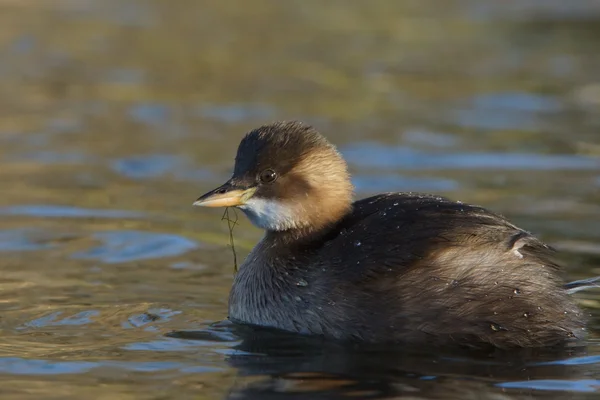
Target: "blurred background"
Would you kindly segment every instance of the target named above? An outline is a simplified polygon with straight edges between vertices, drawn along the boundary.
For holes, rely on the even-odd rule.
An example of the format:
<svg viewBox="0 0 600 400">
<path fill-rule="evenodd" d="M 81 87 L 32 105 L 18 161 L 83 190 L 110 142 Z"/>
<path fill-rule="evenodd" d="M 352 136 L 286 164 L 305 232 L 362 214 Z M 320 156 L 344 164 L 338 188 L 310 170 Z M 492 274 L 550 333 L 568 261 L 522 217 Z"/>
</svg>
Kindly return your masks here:
<svg viewBox="0 0 600 400">
<path fill-rule="evenodd" d="M 238 142 L 246 131 L 273 120 L 298 119 L 312 124 L 338 146 L 350 164 L 359 198 L 381 191 L 430 191 L 491 208 L 561 249 L 570 280 L 600 274 L 600 7 L 597 0 L 332 0 L 327 2 L 314 0 L 0 0 L 0 378 L 3 398 L 80 398 L 94 387 L 93 398 L 222 398 L 239 386 L 240 367 L 227 362 L 236 341 L 226 333 L 215 334 L 209 324 L 225 318 L 233 268 L 227 227 L 218 211 L 193 209 L 190 203 L 229 176 Z M 495 395 L 578 393 L 580 397 L 599 389 L 598 349 L 580 362 L 573 359 L 544 375 L 553 379 L 547 391 L 533 392 L 536 384 L 481 383 Z M 262 234 L 241 216 L 235 235 L 238 260 L 247 253 Z M 163 336 L 175 330 L 206 330 L 210 339 L 191 341 Z M 435 392 L 437 397 L 468 398 L 458 390 L 441 389 L 435 378 L 418 390 Z M 595 293 L 578 296 L 597 321 Z M 564 365 L 576 365 L 575 376 L 563 379 Z"/>
</svg>

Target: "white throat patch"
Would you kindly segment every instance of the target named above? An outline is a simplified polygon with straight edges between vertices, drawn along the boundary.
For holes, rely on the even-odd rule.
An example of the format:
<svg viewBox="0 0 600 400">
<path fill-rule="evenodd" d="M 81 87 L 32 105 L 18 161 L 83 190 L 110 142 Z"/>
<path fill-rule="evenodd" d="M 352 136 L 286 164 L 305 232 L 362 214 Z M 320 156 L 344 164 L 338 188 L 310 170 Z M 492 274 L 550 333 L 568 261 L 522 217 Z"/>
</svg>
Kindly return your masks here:
<svg viewBox="0 0 600 400">
<path fill-rule="evenodd" d="M 266 230 L 277 231 L 282 231 L 298 227 L 298 217 L 293 207 L 276 200 L 269 200 L 258 198 L 250 198 L 244 205 L 239 206 L 254 225 Z"/>
</svg>

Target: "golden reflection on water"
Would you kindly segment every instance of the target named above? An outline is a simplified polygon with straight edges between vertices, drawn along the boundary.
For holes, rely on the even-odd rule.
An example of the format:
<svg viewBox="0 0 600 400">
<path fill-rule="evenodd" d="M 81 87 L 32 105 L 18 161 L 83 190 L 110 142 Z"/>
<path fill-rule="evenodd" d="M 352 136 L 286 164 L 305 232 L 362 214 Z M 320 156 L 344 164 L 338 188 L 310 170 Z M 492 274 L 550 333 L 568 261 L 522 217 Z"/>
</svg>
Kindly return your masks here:
<svg viewBox="0 0 600 400">
<path fill-rule="evenodd" d="M 595 1 L 573 1 L 567 9 L 558 2 L 430 1 L 196 1 L 1 0 L 0 5 L 0 267 L 0 371 L 4 398 L 53 396 L 57 398 L 126 398 L 190 397 L 211 399 L 229 395 L 229 386 L 239 387 L 238 371 L 225 356 L 234 345 L 207 340 L 191 343 L 166 339 L 163 334 L 179 330 L 198 330 L 224 318 L 232 272 L 227 229 L 218 214 L 191 209 L 192 200 L 228 175 L 237 143 L 244 131 L 268 121 L 295 118 L 313 123 L 340 147 L 349 160 L 361 196 L 373 191 L 410 190 L 433 191 L 495 209 L 565 250 L 572 278 L 599 274 L 600 198 L 598 43 L 600 32 L 600 8 Z M 468 396 L 451 376 L 443 380 L 416 384 L 422 396 Z M 261 234 L 243 219 L 235 232 L 238 257 L 246 254 Z M 282 382 L 284 390 L 315 391 L 315 381 Z M 325 374 L 320 387 L 335 393 L 346 377 L 331 381 Z M 597 308 L 596 293 L 582 294 L 585 306 Z M 477 384 L 499 397 L 500 390 L 480 379 Z M 411 383 L 396 383 L 396 393 L 410 393 Z M 584 372 L 597 378 L 597 362 Z M 572 380 L 583 379 L 584 373 L 569 372 Z M 368 395 L 358 386 L 353 397 Z"/>
</svg>

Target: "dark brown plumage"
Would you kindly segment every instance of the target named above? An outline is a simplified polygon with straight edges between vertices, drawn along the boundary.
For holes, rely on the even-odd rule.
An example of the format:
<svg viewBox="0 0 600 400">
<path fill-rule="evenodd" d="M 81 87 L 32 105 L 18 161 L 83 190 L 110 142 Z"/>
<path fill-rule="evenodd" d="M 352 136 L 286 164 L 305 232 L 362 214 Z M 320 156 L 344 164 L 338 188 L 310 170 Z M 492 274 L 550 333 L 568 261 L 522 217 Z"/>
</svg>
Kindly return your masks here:
<svg viewBox="0 0 600 400">
<path fill-rule="evenodd" d="M 549 346 L 585 336 L 585 318 L 565 288 L 551 249 L 533 236 L 485 209 L 435 196 L 411 193 L 387 193 L 354 202 L 346 164 L 334 147 L 312 128 L 293 122 L 269 125 L 250 132 L 240 143 L 233 176 L 226 184 L 201 197 L 195 204 L 213 206 L 239 206 L 257 226 L 267 229 L 266 235 L 246 259 L 235 278 L 230 296 L 229 315 L 235 321 L 345 340 L 466 345 L 470 346 L 525 347 Z"/>
</svg>

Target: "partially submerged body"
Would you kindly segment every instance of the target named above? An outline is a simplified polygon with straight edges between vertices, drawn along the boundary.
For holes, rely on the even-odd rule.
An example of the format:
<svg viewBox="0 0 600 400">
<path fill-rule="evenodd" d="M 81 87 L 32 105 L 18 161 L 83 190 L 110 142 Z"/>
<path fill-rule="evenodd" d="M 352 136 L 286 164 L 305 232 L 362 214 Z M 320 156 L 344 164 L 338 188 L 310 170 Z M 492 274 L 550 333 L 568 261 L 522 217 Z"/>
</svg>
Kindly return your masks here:
<svg viewBox="0 0 600 400">
<path fill-rule="evenodd" d="M 569 294 L 584 285 L 565 287 L 552 249 L 531 235 L 483 208 L 451 201 L 437 196 L 408 193 L 388 193 L 351 203 L 351 188 L 345 162 L 328 142 L 312 129 L 297 123 L 269 125 L 249 133 L 239 147 L 234 175 L 230 181 L 199 199 L 196 205 L 239 206 L 256 225 L 268 231 L 242 265 L 235 278 L 230 297 L 229 312 L 231 320 L 306 334 L 321 335 L 337 339 L 373 342 L 398 342 L 508 347 L 531 347 L 548 346 L 583 337 L 585 332 L 585 317 Z"/>
</svg>

